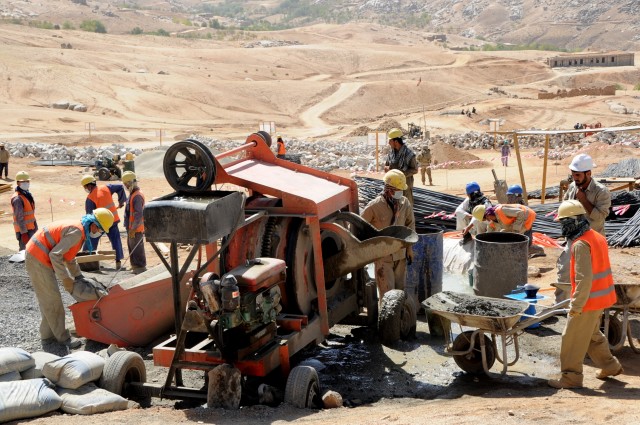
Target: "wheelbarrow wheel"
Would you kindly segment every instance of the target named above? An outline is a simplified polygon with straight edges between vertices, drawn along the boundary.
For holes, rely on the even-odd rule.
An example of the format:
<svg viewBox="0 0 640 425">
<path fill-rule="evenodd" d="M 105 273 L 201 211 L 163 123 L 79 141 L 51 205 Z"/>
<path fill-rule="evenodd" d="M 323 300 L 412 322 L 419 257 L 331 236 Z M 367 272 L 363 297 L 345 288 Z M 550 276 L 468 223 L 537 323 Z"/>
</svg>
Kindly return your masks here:
<svg viewBox="0 0 640 425">
<path fill-rule="evenodd" d="M 622 322 L 618 318 L 614 316 L 609 316 L 609 323 L 608 332 L 605 336 L 607 337 L 610 347 L 616 346 L 622 338 L 623 334 Z M 600 329 L 604 334 L 604 316 L 602 316 L 600 324 Z"/>
<path fill-rule="evenodd" d="M 318 374 L 314 368 L 309 366 L 297 366 L 292 369 L 288 377 L 285 389 L 285 402 L 297 408 L 311 408 L 316 409 L 321 407 L 321 398 Z"/>
<path fill-rule="evenodd" d="M 380 339 L 383 345 L 390 346 L 402 338 L 404 323 L 404 330 L 405 336 L 409 331 L 409 315 L 406 309 L 406 293 L 402 290 L 390 290 L 383 295 L 378 317 L 378 331 Z M 403 324 L 403 317 L 405 320 Z"/>
<path fill-rule="evenodd" d="M 165 154 L 163 161 L 163 168 L 166 180 L 175 191 L 189 193 L 199 193 L 208 191 L 215 180 L 216 171 L 214 158 L 210 150 L 202 143 L 196 140 L 191 139 L 187 139 L 171 145 Z"/>
<path fill-rule="evenodd" d="M 454 360 L 459 367 L 466 372 L 472 374 L 479 374 L 484 372 L 482 361 L 482 354 L 478 337 L 477 333 L 474 343 L 474 349 L 469 353 L 462 355 L 454 355 Z M 453 351 L 468 351 L 471 344 L 471 337 L 474 331 L 465 331 L 456 337 L 452 346 Z M 488 370 L 492 367 L 495 362 L 495 354 L 492 342 L 488 336 L 484 335 L 486 359 Z"/>
<path fill-rule="evenodd" d="M 142 395 L 127 388 L 127 384 L 134 383 L 146 383 L 146 370 L 144 362 L 141 356 L 135 352 L 127 351 L 118 351 L 107 359 L 99 384 L 101 388 L 124 397 L 134 399 L 138 401 L 142 404 L 150 400 L 150 395 Z"/>
<path fill-rule="evenodd" d="M 401 314 L 401 334 L 400 332 L 401 339 L 406 340 L 415 337 L 416 330 L 417 324 L 417 307 L 414 299 L 407 296 L 405 300 Z"/>
</svg>

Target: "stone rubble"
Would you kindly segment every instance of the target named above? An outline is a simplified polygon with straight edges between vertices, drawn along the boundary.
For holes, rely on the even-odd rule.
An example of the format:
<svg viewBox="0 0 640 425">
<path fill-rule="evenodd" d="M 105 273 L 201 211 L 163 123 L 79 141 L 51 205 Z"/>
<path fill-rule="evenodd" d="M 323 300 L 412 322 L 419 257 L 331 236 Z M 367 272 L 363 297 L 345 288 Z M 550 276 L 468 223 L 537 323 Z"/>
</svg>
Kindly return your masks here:
<svg viewBox="0 0 640 425">
<path fill-rule="evenodd" d="M 58 161 L 71 160 L 79 162 L 92 162 L 99 157 L 107 157 L 111 158 L 115 155 L 119 155 L 123 159 L 126 153 L 130 152 L 137 156 L 142 153 L 142 149 L 131 149 L 122 144 L 115 144 L 96 147 L 92 146 L 78 147 L 72 147 L 59 144 L 37 143 L 16 143 L 6 142 L 5 147 L 13 158 L 29 158 Z"/>
</svg>

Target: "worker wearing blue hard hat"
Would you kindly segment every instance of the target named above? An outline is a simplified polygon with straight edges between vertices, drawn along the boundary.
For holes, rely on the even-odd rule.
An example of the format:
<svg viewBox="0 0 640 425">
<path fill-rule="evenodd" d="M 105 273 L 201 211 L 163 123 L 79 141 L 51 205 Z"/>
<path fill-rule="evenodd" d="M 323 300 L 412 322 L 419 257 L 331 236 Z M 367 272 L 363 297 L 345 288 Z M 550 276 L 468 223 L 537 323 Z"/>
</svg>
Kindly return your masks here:
<svg viewBox="0 0 640 425">
<path fill-rule="evenodd" d="M 484 205 L 488 207 L 492 205 L 491 203 L 482 192 L 480 186 L 477 182 L 473 181 L 466 184 L 465 189 L 467 197 L 455 210 L 456 222 L 456 230 L 462 230 L 464 235 L 470 232 L 473 234 L 482 233 L 486 232 L 487 223 L 473 219 L 472 212 L 477 205 Z"/>
<path fill-rule="evenodd" d="M 525 205 L 523 198 L 523 188 L 519 185 L 516 184 L 509 186 L 507 192 L 506 191 L 507 197 L 507 204 L 518 204 Z"/>
</svg>

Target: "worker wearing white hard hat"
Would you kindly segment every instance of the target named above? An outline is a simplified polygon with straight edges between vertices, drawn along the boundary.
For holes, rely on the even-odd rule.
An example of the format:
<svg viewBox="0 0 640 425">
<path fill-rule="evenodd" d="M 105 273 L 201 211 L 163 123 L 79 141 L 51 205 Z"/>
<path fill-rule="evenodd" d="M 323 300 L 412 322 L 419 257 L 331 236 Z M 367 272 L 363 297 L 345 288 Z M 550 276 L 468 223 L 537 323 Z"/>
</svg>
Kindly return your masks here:
<svg viewBox="0 0 640 425">
<path fill-rule="evenodd" d="M 563 200 L 578 200 L 585 210 L 585 215 L 591 228 L 595 231 L 605 236 L 604 222 L 609 213 L 611 206 L 611 195 L 607 187 L 596 181 L 592 177 L 592 169 L 596 167 L 591 156 L 583 153 L 575 156 L 569 165 L 572 181 L 565 194 Z M 570 254 L 566 246 L 557 261 L 557 278 L 559 282 L 570 282 Z M 556 302 L 566 298 L 567 294 L 560 290 L 556 290 Z"/>
</svg>

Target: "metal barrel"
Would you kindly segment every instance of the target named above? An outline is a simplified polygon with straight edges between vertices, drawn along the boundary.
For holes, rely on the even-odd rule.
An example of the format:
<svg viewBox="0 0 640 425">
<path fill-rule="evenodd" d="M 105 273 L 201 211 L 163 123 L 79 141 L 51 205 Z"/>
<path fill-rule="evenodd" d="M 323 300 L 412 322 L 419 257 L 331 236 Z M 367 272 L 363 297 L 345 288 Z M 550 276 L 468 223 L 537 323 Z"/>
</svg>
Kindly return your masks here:
<svg viewBox="0 0 640 425">
<path fill-rule="evenodd" d="M 126 160 L 124 161 L 123 162 L 123 171 L 130 171 L 135 172 L 135 165 L 134 160 Z"/>
<path fill-rule="evenodd" d="M 405 288 L 407 293 L 414 296 L 417 300 L 420 303 L 430 296 L 442 291 L 443 267 L 443 230 L 435 227 L 423 225 L 418 225 L 415 230 L 418 235 L 418 242 L 413 245 L 413 259 L 412 264 L 407 266 L 407 275 Z"/>
<path fill-rule="evenodd" d="M 528 238 L 521 234 L 505 232 L 492 232 L 478 235 L 475 239 L 473 275 L 473 288 L 476 295 L 500 298 L 509 293 L 519 285 L 527 283 L 528 256 Z"/>
</svg>

